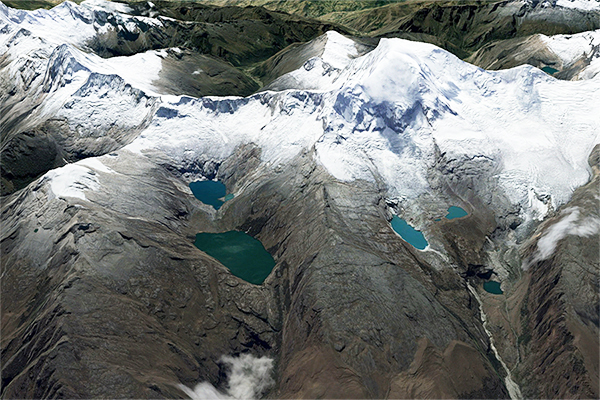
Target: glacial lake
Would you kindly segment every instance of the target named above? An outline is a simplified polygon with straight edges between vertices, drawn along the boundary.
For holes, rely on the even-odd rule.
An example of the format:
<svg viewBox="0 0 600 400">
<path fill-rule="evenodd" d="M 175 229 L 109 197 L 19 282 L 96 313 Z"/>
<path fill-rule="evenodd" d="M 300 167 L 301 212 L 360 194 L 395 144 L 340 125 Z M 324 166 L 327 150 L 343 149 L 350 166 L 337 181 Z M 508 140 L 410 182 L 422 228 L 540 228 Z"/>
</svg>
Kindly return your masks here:
<svg viewBox="0 0 600 400">
<path fill-rule="evenodd" d="M 226 194 L 226 187 L 221 181 L 212 181 L 208 180 L 206 181 L 199 181 L 191 182 L 189 186 L 195 197 L 203 203 L 213 206 L 216 211 L 223 205 L 225 201 L 231 200 L 234 196 L 233 194 Z"/>
<path fill-rule="evenodd" d="M 488 292 L 489 293 L 499 295 L 503 294 L 500 283 L 495 281 L 485 281 L 483 285 L 484 290 Z"/>
<path fill-rule="evenodd" d="M 451 219 L 460 218 L 468 215 L 468 214 L 465 210 L 460 207 L 456 206 L 452 206 L 448 208 L 448 212 L 445 218 L 451 220 Z"/>
<path fill-rule="evenodd" d="M 271 255 L 267 252 L 260 241 L 243 232 L 237 231 L 231 231 L 223 233 L 198 233 L 196 236 L 195 246 L 206 253 L 218 260 L 230 270 L 232 274 L 246 281 L 257 285 L 262 284 L 275 266 L 275 262 Z"/>
<path fill-rule="evenodd" d="M 558 70 L 554 68 L 547 66 L 545 66 L 540 69 L 550 75 L 552 75 L 559 71 Z"/>
<path fill-rule="evenodd" d="M 403 240 L 407 242 L 417 249 L 421 250 L 425 249 L 428 245 L 427 241 L 422 233 L 411 226 L 403 219 L 397 216 L 394 216 L 391 222 L 391 226 L 393 230 L 401 236 Z"/>
</svg>

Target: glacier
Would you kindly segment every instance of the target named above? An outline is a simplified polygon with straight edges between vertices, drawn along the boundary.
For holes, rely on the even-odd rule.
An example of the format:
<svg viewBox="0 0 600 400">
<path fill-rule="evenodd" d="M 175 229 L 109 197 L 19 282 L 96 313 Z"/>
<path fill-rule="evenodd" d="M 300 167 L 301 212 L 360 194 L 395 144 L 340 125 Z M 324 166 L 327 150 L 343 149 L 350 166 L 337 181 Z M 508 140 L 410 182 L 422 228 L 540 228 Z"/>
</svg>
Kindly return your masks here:
<svg viewBox="0 0 600 400">
<path fill-rule="evenodd" d="M 65 118 L 73 131 L 98 141 L 120 129 L 140 128 L 135 135 L 122 141 L 122 150 L 152 159 L 159 153 L 175 165 L 187 165 L 200 153 L 217 161 L 226 159 L 240 144 L 253 143 L 260 146 L 262 163 L 271 169 L 288 162 L 305 149 L 315 149 L 315 157 L 337 180 L 383 181 L 389 198 L 397 199 L 403 208 L 416 206 L 420 197 L 432 191 L 430 173 L 441 154 L 459 163 L 483 161 L 488 177 L 518 210 L 523 221 L 541 220 L 549 210 L 566 203 L 574 189 L 586 183 L 592 175 L 586 158 L 599 139 L 600 78 L 571 82 L 555 80 L 533 67 L 525 66 L 495 72 L 482 70 L 433 45 L 398 39 L 382 39 L 375 49 L 359 57 L 354 41 L 335 32 L 327 32 L 322 55 L 308 59 L 302 67 L 279 78 L 287 83 L 286 90 L 267 90 L 248 97 L 193 97 L 166 95 L 151 84 L 160 71 L 160 60 L 166 50 L 154 50 L 126 57 L 99 58 L 86 48 L 86 41 L 103 32 L 97 21 L 98 13 L 110 13 L 126 28 L 134 20 L 141 18 L 148 24 L 161 24 L 159 19 L 129 16 L 126 7 L 108 7 L 104 1 L 84 1 L 80 6 L 67 2 L 48 11 L 16 11 L 0 5 L 0 49 L 6 61 L 0 75 L 3 87 L 12 81 L 43 107 L 32 107 L 24 125 L 32 126 L 51 116 Z M 72 26 L 77 26 L 77 36 L 72 35 Z M 56 170 L 54 180 L 62 173 Z"/>
<path fill-rule="evenodd" d="M 25 187 L 3 198 L 3 311 L 8 309 L 4 393 L 10 397 L 26 389 L 31 397 L 178 397 L 248 398 L 267 390 L 276 381 L 269 397 L 464 397 L 534 397 L 531 393 L 566 393 L 593 374 L 576 370 L 597 345 L 596 288 L 598 161 L 600 157 L 600 74 L 594 74 L 596 57 L 576 81 L 561 81 L 529 65 L 493 72 L 472 65 L 433 45 L 398 39 L 360 40 L 332 31 L 273 57 L 284 59 L 268 77 L 268 85 L 248 96 L 191 96 L 164 89 L 165 75 L 185 78 L 173 60 L 188 48 L 132 48 L 123 53 L 98 50 L 98 44 L 166 23 L 166 17 L 137 17 L 128 6 L 97 0 L 31 12 L 13 10 L 0 3 L 0 132 L 2 151 L 10 146 L 8 166 L 24 154 L 35 164 L 37 153 L 18 152 L 40 137 L 55 135 L 57 152 L 46 169 L 35 170 Z M 278 264 L 263 285 L 253 285 L 231 275 L 227 268 L 193 246 L 194 234 L 242 230 L 262 241 Z M 598 31 L 540 38 L 567 64 L 596 51 Z M 221 179 L 236 196 L 217 211 L 195 200 L 187 183 L 200 179 Z M 397 214 L 426 235 L 431 246 L 420 252 L 396 236 L 388 223 Z M 502 284 L 504 298 L 481 291 L 481 282 L 493 274 Z M 465 208 L 469 216 L 451 221 L 442 219 L 451 204 Z M 593 345 L 577 349 L 582 331 Z M 232 367 L 228 389 L 224 390 L 227 366 Z M 544 2 L 557 8 L 569 0 Z M 513 9 L 529 1 L 514 1 L 507 7 Z M 579 393 L 593 393 L 581 385 Z"/>
</svg>

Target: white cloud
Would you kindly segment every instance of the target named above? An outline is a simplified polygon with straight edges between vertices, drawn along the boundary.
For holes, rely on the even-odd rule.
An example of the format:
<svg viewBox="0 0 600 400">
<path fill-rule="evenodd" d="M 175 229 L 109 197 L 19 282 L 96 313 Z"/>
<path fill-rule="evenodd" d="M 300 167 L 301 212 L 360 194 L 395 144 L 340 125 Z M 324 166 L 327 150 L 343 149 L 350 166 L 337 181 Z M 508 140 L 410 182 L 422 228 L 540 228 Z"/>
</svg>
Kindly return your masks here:
<svg viewBox="0 0 600 400">
<path fill-rule="evenodd" d="M 226 394 L 219 392 L 214 386 L 207 382 L 203 382 L 195 386 L 193 390 L 184 385 L 179 385 L 180 389 L 181 389 L 188 395 L 190 399 L 195 400 L 210 400 L 231 399 L 231 397 Z"/>
<path fill-rule="evenodd" d="M 582 237 L 588 237 L 597 233 L 600 231 L 600 219 L 596 217 L 581 218 L 579 207 L 566 208 L 563 212 L 564 216 L 557 222 L 548 228 L 542 237 L 538 240 L 536 253 L 533 262 L 547 259 L 554 253 L 557 243 L 569 235 L 574 235 Z"/>
<path fill-rule="evenodd" d="M 271 376 L 271 372 L 273 365 L 273 360 L 267 357 L 257 358 L 249 354 L 243 354 L 238 357 L 223 356 L 220 360 L 231 368 L 228 381 L 228 386 L 225 393 L 221 392 L 208 382 L 203 382 L 197 385 L 193 390 L 183 385 L 178 385 L 192 400 L 243 399 L 253 399 L 261 396 L 274 382 Z"/>
</svg>

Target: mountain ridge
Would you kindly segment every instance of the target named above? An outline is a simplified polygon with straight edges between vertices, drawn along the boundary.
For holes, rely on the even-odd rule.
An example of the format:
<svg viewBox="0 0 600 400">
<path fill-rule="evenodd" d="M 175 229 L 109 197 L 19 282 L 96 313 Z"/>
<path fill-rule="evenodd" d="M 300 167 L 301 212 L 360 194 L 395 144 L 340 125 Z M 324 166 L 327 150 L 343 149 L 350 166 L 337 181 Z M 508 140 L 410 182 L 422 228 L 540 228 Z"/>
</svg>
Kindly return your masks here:
<svg viewBox="0 0 600 400">
<path fill-rule="evenodd" d="M 578 81 L 560 81 L 527 64 L 501 71 L 485 71 L 434 45 L 388 37 L 374 43 L 330 32 L 280 54 L 268 65 L 281 66 L 266 89 L 245 97 L 176 95 L 157 83 L 155 69 L 138 75 L 120 71 L 120 60 L 173 60 L 190 49 L 151 50 L 127 56 L 102 58 L 67 40 L 51 44 L 10 26 L 20 24 L 1 13 L 0 44 L 5 47 L 0 74 L 23 99 L 39 93 L 32 103 L 21 104 L 22 114 L 39 109 L 26 129 L 38 130 L 32 135 L 20 133 L 18 117 L 10 133 L 30 147 L 28 138 L 50 138 L 60 145 L 47 159 L 68 158 L 2 199 L 2 311 L 3 397 L 181 397 L 199 381 L 221 388 L 226 386 L 222 356 L 246 354 L 274 359 L 274 384 L 267 397 L 439 397 L 518 398 L 509 380 L 511 373 L 524 396 L 552 397 L 557 394 L 593 398 L 595 362 L 588 354 L 598 329 L 592 312 L 597 306 L 595 244 L 598 234 L 595 194 L 598 172 L 600 82 L 597 75 Z M 260 239 L 277 264 L 263 285 L 252 285 L 232 275 L 224 266 L 192 245 L 196 233 L 240 230 Z M 234 196 L 217 211 L 193 198 L 188 182 L 219 178 Z M 396 214 L 425 234 L 430 245 L 422 252 L 400 238 L 388 224 Z M 506 298 L 485 294 L 480 274 L 500 280 Z M 468 216 L 451 221 L 440 218 L 452 204 L 465 208 Z M 530 369 L 553 377 L 552 382 L 525 376 Z M 125 27 L 129 16 L 116 9 L 102 12 L 119 15 Z M 162 72 L 181 73 L 161 61 L 158 82 Z M 39 60 L 21 58 L 24 49 Z M 20 152 L 4 167 L 17 165 Z M 548 330 L 555 346 L 545 346 Z M 547 352 L 561 363 L 548 362 Z M 1 106 L 12 106 L 8 95 Z"/>
</svg>

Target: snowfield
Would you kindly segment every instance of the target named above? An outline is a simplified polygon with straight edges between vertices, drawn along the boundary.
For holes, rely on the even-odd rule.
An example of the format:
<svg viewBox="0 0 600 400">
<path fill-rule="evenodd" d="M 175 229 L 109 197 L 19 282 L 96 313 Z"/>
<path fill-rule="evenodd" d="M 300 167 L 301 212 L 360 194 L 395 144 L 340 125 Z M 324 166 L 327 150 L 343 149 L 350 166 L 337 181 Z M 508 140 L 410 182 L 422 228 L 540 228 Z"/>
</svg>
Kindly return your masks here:
<svg viewBox="0 0 600 400">
<path fill-rule="evenodd" d="M 578 9 L 585 10 L 600 10 L 600 0 L 556 0 L 556 5 L 561 7 Z"/>
<path fill-rule="evenodd" d="M 543 35 L 539 35 L 541 39 L 551 51 L 555 53 L 562 61 L 564 66 L 568 67 L 582 59 L 589 59 L 589 63 L 578 75 L 578 79 L 593 79 L 600 71 L 600 30 L 596 30 L 570 35 L 555 35 L 550 37 Z"/>
<path fill-rule="evenodd" d="M 91 37 L 102 29 L 89 14 L 95 12 L 114 13 L 124 21 L 128 18 L 126 6 L 109 7 L 100 0 L 76 5 L 68 2 L 49 11 L 19 12 L 0 5 L 0 53 L 9 60 L 0 72 L 0 81 L 23 80 L 24 69 L 37 76 L 25 90 L 33 93 L 51 85 L 43 107 L 46 113 L 66 116 L 70 124 L 79 124 L 83 133 L 109 120 L 110 124 L 125 127 L 145 119 L 150 109 L 146 102 L 130 102 L 132 86 L 158 102 L 149 125 L 125 150 L 152 158 L 159 152 L 177 165 L 185 164 L 202 154 L 223 161 L 241 144 L 254 143 L 262 149 L 262 162 L 272 167 L 289 162 L 303 150 L 314 148 L 317 159 L 338 180 L 384 181 L 389 196 L 408 203 L 431 190 L 428 174 L 440 154 L 455 160 L 482 160 L 493 167 L 488 170 L 501 192 L 520 208 L 523 220 L 542 219 L 549 210 L 567 202 L 574 189 L 588 182 L 591 173 L 587 158 L 595 144 L 600 143 L 600 78 L 574 82 L 557 80 L 529 65 L 496 72 L 482 70 L 433 45 L 398 39 L 382 39 L 376 49 L 359 57 L 351 40 L 335 32 L 327 33 L 325 51 L 285 77 L 298 84 L 293 90 L 263 92 L 244 98 L 164 96 L 151 84 L 160 72 L 161 50 L 105 60 L 87 51 L 83 39 Z M 82 189 L 93 190 L 101 183 L 89 171 L 94 165 L 82 162 L 48 172 L 44 178 L 52 182 L 52 191 L 59 196 L 82 198 Z M 548 39 L 559 55 L 563 38 Z M 122 79 L 125 84 L 110 83 Z"/>
</svg>

